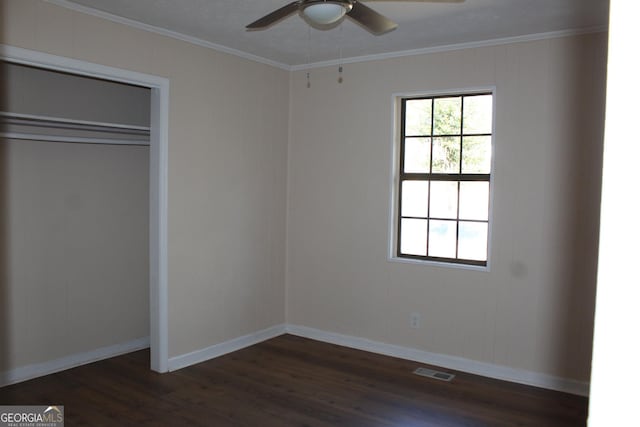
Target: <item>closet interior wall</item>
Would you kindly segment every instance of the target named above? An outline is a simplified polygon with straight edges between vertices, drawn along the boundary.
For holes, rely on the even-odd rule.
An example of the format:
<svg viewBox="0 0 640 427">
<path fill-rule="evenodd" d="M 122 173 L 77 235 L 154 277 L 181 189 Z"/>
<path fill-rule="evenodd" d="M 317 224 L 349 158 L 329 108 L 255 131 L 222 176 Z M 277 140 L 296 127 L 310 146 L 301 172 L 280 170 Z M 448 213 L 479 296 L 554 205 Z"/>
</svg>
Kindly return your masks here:
<svg viewBox="0 0 640 427">
<path fill-rule="evenodd" d="M 7 382 L 8 373 L 34 365 L 93 352 L 104 348 L 148 341 L 149 326 L 149 149 L 144 134 L 149 125 L 150 94 L 149 89 L 0 62 L 0 111 L 2 115 L 0 145 L 0 310 L 0 378 Z M 53 142 L 45 137 L 32 139 L 14 138 L 16 131 L 45 133 L 52 124 L 60 137 L 60 142 Z M 127 132 L 97 125 L 93 122 L 107 123 L 134 129 L 139 145 L 119 144 L 129 138 Z M 107 144 L 78 143 L 74 136 L 101 139 L 103 134 L 117 141 Z M 34 122 L 16 124 L 16 118 L 38 118 Z M 91 129 L 74 126 L 78 123 L 92 122 Z M 61 119 L 62 126 L 55 124 L 55 119 Z M 43 116 L 54 120 L 42 122 Z"/>
</svg>

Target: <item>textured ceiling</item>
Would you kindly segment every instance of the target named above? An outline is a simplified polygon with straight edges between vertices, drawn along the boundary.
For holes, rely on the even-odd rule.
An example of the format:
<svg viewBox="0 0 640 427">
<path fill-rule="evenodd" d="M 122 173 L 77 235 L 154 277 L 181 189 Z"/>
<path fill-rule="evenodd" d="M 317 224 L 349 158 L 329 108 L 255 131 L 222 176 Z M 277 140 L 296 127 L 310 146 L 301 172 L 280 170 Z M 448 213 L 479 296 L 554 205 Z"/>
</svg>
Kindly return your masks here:
<svg viewBox="0 0 640 427">
<path fill-rule="evenodd" d="M 400 28 L 381 36 L 374 36 L 349 20 L 345 20 L 340 27 L 327 31 L 311 30 L 299 16 L 295 15 L 264 31 L 247 32 L 244 26 L 287 3 L 291 0 L 99 0 L 51 0 L 55 3 L 74 3 L 220 45 L 290 66 L 361 56 L 427 48 L 542 33 L 573 30 L 588 30 L 607 27 L 609 0 L 467 0 L 463 3 L 415 3 L 400 1 L 369 1 L 367 5 L 397 22 Z"/>
</svg>

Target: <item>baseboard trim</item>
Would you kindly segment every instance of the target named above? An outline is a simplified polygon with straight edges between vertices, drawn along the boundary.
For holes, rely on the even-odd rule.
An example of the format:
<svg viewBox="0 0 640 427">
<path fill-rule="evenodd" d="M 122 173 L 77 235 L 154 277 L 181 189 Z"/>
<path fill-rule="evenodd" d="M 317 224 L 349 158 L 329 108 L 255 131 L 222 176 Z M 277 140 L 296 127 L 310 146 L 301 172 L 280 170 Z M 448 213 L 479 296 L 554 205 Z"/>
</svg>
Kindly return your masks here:
<svg viewBox="0 0 640 427">
<path fill-rule="evenodd" d="M 170 358 L 168 363 L 169 371 L 173 371 L 221 356 L 281 335 L 286 333 L 315 340 L 347 347 L 414 361 L 506 381 L 534 386 L 582 396 L 589 396 L 589 383 L 580 381 L 557 377 L 546 374 L 477 361 L 464 358 L 425 351 L 317 329 L 298 325 L 280 324 L 269 328 L 239 337 L 202 349 Z M 127 342 L 61 358 L 43 363 L 29 365 L 0 373 L 0 387 L 28 380 L 149 347 L 149 336 Z"/>
<path fill-rule="evenodd" d="M 0 387 L 21 382 L 62 371 L 101 360 L 117 356 L 150 347 L 150 337 L 145 337 L 114 345 L 108 346 L 82 353 L 74 354 L 50 361 L 28 365 L 0 373 Z"/>
<path fill-rule="evenodd" d="M 169 371 L 173 371 L 212 359 L 241 349 L 284 334 L 286 330 L 286 325 L 282 324 L 239 337 L 202 349 L 185 354 L 169 358 Z"/>
<path fill-rule="evenodd" d="M 557 377 L 545 374 L 472 360 L 464 358 L 429 352 L 421 350 L 383 343 L 362 338 L 330 332 L 303 326 L 287 325 L 286 333 L 320 341 L 352 348 L 414 361 L 506 381 L 539 387 L 582 396 L 589 396 L 589 383 Z"/>
</svg>

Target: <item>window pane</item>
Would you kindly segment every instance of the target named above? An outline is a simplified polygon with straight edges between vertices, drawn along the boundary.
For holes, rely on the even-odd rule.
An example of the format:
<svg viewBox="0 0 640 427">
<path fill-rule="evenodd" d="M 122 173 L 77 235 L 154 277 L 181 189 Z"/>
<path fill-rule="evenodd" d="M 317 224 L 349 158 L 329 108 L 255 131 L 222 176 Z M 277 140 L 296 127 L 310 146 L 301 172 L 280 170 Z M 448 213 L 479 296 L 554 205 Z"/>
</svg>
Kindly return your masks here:
<svg viewBox="0 0 640 427">
<path fill-rule="evenodd" d="M 431 220 L 429 223 L 429 246 L 428 255 L 431 256 L 438 257 L 455 258 L 456 252 L 456 221 L 445 221 Z"/>
<path fill-rule="evenodd" d="M 460 219 L 483 220 L 488 220 L 489 192 L 489 182 L 460 182 L 460 200 L 459 217 Z"/>
<path fill-rule="evenodd" d="M 457 218 L 458 183 L 449 181 L 431 181 L 430 208 L 430 217 L 434 218 Z"/>
<path fill-rule="evenodd" d="M 463 137 L 462 173 L 490 173 L 491 165 L 491 136 L 477 136 L 475 137 Z"/>
<path fill-rule="evenodd" d="M 428 217 L 428 200 L 429 186 L 428 181 L 404 181 L 402 184 L 402 196 L 401 215 L 403 216 Z"/>
<path fill-rule="evenodd" d="M 426 256 L 427 229 L 428 220 L 415 219 L 401 219 L 401 253 L 405 254 Z"/>
<path fill-rule="evenodd" d="M 404 157 L 404 172 L 411 173 L 430 173 L 431 142 L 430 138 L 405 138 Z"/>
<path fill-rule="evenodd" d="M 483 261 L 487 261 L 487 251 L 488 223 L 462 222 L 459 223 L 459 237 L 458 258 L 465 259 Z"/>
<path fill-rule="evenodd" d="M 446 137 L 444 138 L 434 138 L 433 143 L 433 173 L 459 173 L 460 163 L 460 142 L 459 138 L 453 137 Z"/>
<path fill-rule="evenodd" d="M 470 96 L 464 98 L 464 118 L 463 133 L 467 134 L 488 133 L 492 133 L 492 95 L 483 95 L 481 96 Z"/>
<path fill-rule="evenodd" d="M 451 98 L 436 98 L 434 101 L 434 135 L 449 135 L 460 134 L 461 126 L 461 97 L 455 97 Z"/>
<path fill-rule="evenodd" d="M 405 123 L 405 136 L 420 136 L 431 135 L 432 99 L 426 99 L 424 100 L 406 100 Z"/>
</svg>

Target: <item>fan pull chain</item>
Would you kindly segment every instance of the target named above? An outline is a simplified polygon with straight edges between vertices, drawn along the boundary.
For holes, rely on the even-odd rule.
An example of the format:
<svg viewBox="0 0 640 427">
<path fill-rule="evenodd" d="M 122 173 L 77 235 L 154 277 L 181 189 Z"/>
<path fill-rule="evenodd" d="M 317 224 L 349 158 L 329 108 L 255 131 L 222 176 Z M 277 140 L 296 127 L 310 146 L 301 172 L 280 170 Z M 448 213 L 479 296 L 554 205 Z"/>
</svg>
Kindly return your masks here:
<svg viewBox="0 0 640 427">
<path fill-rule="evenodd" d="M 311 27 L 308 27 L 307 49 L 307 65 L 309 65 L 311 61 Z M 306 73 L 307 84 L 306 82 L 306 87 L 309 88 L 311 87 L 310 74 L 310 72 Z"/>
<path fill-rule="evenodd" d="M 343 54 L 342 52 L 343 40 L 342 33 L 343 23 L 340 23 L 339 32 L 339 66 L 338 71 L 339 75 L 337 80 L 339 84 L 342 84 L 343 80 L 343 71 L 342 58 Z"/>
</svg>

